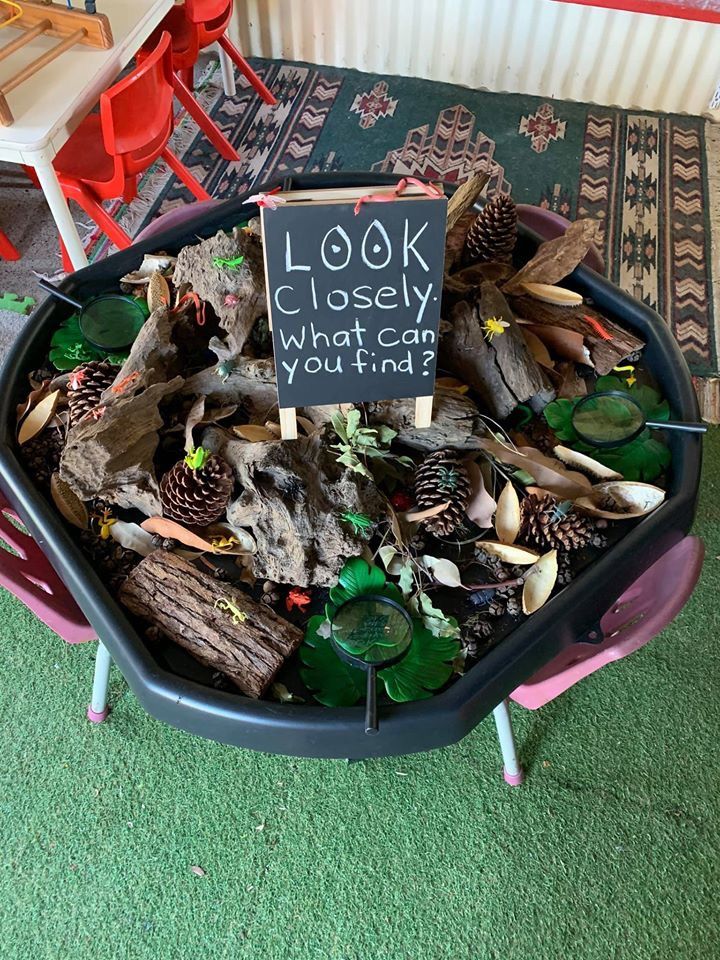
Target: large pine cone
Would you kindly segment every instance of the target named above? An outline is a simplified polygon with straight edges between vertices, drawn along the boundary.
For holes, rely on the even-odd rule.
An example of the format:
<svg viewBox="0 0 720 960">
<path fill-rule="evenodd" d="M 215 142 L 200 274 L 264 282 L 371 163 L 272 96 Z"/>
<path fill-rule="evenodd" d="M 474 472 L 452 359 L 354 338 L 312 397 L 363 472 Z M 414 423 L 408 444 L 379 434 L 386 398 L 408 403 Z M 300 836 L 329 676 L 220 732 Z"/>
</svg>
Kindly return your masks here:
<svg viewBox="0 0 720 960">
<path fill-rule="evenodd" d="M 160 492 L 163 509 L 163 516 L 191 526 L 206 526 L 219 518 L 225 511 L 233 489 L 233 475 L 231 467 L 222 459 L 215 455 L 208 455 L 200 467 L 192 467 L 189 462 L 191 456 L 176 463 L 163 477 L 160 484 Z"/>
<path fill-rule="evenodd" d="M 466 521 L 465 508 L 469 498 L 471 486 L 468 474 L 460 459 L 453 450 L 442 450 L 429 454 L 415 472 L 414 490 L 418 510 L 425 510 L 442 503 L 450 503 L 443 512 L 426 520 L 422 523 L 428 531 L 439 536 L 446 536 Z"/>
<path fill-rule="evenodd" d="M 595 525 L 591 518 L 581 515 L 570 508 L 568 513 L 562 504 L 551 496 L 530 494 L 522 501 L 521 508 L 522 523 L 518 539 L 524 543 L 544 549 L 555 549 L 569 551 L 584 547 L 594 537 Z"/>
<path fill-rule="evenodd" d="M 463 265 L 479 262 L 509 262 L 517 239 L 517 215 L 515 203 L 508 195 L 496 195 L 483 209 L 472 224 L 467 234 L 463 254 Z"/>
<path fill-rule="evenodd" d="M 75 368 L 71 373 L 68 383 L 68 401 L 71 427 L 75 425 L 92 410 L 100 404 L 101 397 L 104 392 L 115 380 L 119 367 L 106 361 L 91 361 Z"/>
</svg>

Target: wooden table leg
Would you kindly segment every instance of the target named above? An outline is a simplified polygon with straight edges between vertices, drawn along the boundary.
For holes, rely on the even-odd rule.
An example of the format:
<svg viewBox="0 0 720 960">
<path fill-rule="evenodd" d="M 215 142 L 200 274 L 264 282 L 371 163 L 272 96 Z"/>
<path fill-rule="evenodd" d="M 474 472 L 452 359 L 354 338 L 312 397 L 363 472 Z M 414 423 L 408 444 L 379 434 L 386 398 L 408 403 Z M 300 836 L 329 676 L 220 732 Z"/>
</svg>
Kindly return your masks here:
<svg viewBox="0 0 720 960">
<path fill-rule="evenodd" d="M 88 261 L 80 238 L 52 164 L 47 162 L 33 165 L 37 176 L 60 235 L 64 243 L 74 268 L 78 270 L 88 265 Z"/>
</svg>

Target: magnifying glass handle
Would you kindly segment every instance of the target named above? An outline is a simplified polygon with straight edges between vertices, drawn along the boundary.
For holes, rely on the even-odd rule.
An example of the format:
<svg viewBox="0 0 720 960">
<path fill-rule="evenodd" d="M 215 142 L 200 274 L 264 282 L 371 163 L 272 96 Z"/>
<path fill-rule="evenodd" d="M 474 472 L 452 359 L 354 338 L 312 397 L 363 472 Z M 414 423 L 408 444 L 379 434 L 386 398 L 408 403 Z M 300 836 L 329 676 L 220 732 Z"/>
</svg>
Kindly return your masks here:
<svg viewBox="0 0 720 960">
<path fill-rule="evenodd" d="M 366 735 L 375 735 L 379 732 L 378 725 L 377 709 L 376 688 L 376 668 L 372 665 L 367 671 L 366 707 L 365 728 Z"/>
<path fill-rule="evenodd" d="M 674 421 L 651 421 L 647 420 L 645 425 L 651 428 L 677 430 L 681 432 L 696 433 L 706 433 L 708 429 L 706 424 L 702 423 L 690 423 Z"/>
<path fill-rule="evenodd" d="M 56 298 L 64 301 L 71 305 L 76 309 L 81 311 L 83 308 L 83 304 L 62 291 L 48 281 L 42 278 L 41 277 L 38 281 L 39 286 L 44 290 Z"/>
</svg>

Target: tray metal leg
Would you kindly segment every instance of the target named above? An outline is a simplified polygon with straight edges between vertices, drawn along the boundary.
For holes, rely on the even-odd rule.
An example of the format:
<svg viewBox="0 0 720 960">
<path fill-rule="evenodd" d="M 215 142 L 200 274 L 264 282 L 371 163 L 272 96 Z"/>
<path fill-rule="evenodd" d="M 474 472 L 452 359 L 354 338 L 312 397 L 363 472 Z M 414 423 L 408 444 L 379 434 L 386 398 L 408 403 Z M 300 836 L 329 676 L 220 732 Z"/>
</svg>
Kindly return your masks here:
<svg viewBox="0 0 720 960">
<path fill-rule="evenodd" d="M 524 781 L 524 773 L 518 761 L 510 714 L 507 700 L 503 700 L 493 711 L 503 762 L 503 775 L 506 782 L 511 786 L 519 786 Z"/>
<path fill-rule="evenodd" d="M 87 711 L 87 718 L 94 723 L 104 722 L 108 714 L 107 697 L 110 667 L 112 662 L 109 652 L 102 642 L 98 640 L 91 701 Z"/>
</svg>

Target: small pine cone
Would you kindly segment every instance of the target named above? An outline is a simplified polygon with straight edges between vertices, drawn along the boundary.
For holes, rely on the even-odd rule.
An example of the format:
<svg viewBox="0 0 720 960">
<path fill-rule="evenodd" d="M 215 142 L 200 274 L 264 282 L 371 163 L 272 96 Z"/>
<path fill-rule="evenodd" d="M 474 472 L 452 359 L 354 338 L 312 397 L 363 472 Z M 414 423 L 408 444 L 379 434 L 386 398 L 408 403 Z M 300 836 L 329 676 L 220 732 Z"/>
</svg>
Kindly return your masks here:
<svg viewBox="0 0 720 960">
<path fill-rule="evenodd" d="M 445 536 L 463 524 L 466 518 L 465 509 L 469 498 L 471 485 L 468 474 L 460 459 L 453 450 L 441 450 L 428 455 L 417 469 L 415 475 L 414 489 L 416 501 L 419 510 L 425 510 L 443 503 L 450 504 L 444 511 L 424 521 L 424 527 L 434 535 Z"/>
<path fill-rule="evenodd" d="M 591 518 L 579 514 L 572 509 L 567 513 L 563 512 L 562 507 L 552 496 L 531 494 L 522 501 L 521 508 L 522 521 L 519 538 L 522 542 L 544 549 L 555 549 L 568 551 L 584 547 L 591 541 L 595 533 L 595 526 Z"/>
<path fill-rule="evenodd" d="M 230 466 L 222 459 L 199 448 L 185 459 L 177 462 L 163 477 L 160 484 L 160 492 L 163 509 L 163 516 L 191 526 L 206 526 L 219 518 L 225 510 L 231 495 L 233 486 L 233 475 Z M 196 466 L 190 462 L 194 456 L 196 461 Z"/>
<path fill-rule="evenodd" d="M 68 402 L 70 417 L 70 427 L 75 426 L 83 417 L 100 404 L 101 397 L 105 390 L 113 383 L 119 370 L 117 366 L 104 361 L 92 361 L 76 367 L 72 372 L 68 382 Z"/>
<path fill-rule="evenodd" d="M 462 258 L 465 265 L 480 262 L 509 262 L 517 239 L 517 215 L 515 203 L 509 196 L 498 194 L 487 204 L 472 224 L 467 234 Z"/>
<path fill-rule="evenodd" d="M 53 473 L 59 470 L 60 459 L 64 448 L 64 442 L 61 432 L 57 429 L 46 429 L 20 448 L 27 471 L 38 486 L 48 487 Z"/>
</svg>

